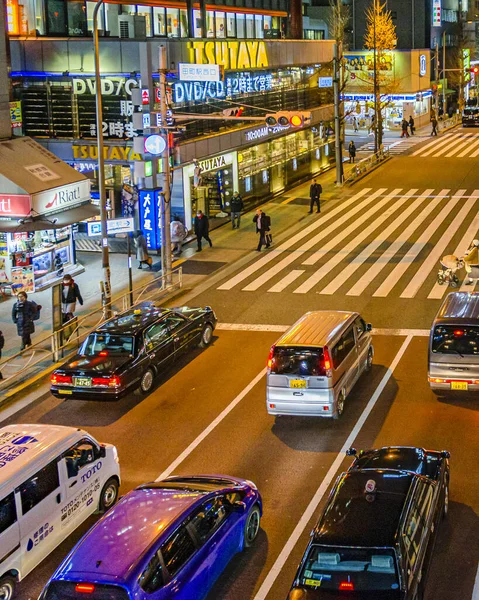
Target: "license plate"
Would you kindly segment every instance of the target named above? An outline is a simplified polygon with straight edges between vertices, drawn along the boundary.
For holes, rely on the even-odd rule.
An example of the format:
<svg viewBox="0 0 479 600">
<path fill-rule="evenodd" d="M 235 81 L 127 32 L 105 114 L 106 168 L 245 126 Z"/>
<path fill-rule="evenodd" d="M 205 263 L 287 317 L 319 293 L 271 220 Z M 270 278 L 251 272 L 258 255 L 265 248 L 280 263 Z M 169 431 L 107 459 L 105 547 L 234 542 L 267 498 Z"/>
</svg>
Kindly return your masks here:
<svg viewBox="0 0 479 600">
<path fill-rule="evenodd" d="M 454 381 L 450 383 L 452 391 L 453 390 L 458 390 L 467 391 L 468 389 L 468 382 L 458 381 Z"/>
<path fill-rule="evenodd" d="M 92 378 L 90 377 L 74 377 L 74 381 L 73 382 L 75 386 L 82 387 L 91 387 L 92 383 Z"/>
<path fill-rule="evenodd" d="M 72 390 L 59 390 L 59 393 L 64 394 L 72 395 L 70 394 L 72 394 Z"/>
<path fill-rule="evenodd" d="M 306 380 L 290 380 L 289 384 L 290 388 L 294 388 L 298 389 L 299 388 L 306 388 Z"/>
</svg>

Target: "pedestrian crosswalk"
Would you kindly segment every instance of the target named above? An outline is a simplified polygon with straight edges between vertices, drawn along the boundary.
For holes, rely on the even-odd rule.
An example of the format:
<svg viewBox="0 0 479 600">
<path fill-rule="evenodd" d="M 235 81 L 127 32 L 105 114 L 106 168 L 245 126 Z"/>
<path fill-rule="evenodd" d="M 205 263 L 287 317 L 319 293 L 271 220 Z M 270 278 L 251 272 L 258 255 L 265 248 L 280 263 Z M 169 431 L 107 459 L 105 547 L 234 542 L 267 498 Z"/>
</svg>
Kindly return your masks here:
<svg viewBox="0 0 479 600">
<path fill-rule="evenodd" d="M 436 284 L 436 275 L 442 256 L 449 254 L 462 255 L 479 232 L 479 189 L 437 189 L 365 188 L 323 213 L 301 231 L 267 253 L 219 286 L 218 290 L 268 293 L 317 294 L 328 296 L 336 294 L 352 297 L 365 296 L 376 298 L 394 297 L 404 299 L 420 298 L 441 299 L 449 288 Z M 472 286 L 462 288 L 471 290 Z"/>
<path fill-rule="evenodd" d="M 392 155 L 398 155 L 402 154 L 419 143 L 424 142 L 425 137 L 411 136 L 408 138 L 384 138 L 383 143 L 384 147 L 389 149 L 389 153 Z M 358 149 L 358 156 L 363 155 L 368 155 L 374 152 L 374 141 L 366 143 Z"/>
<path fill-rule="evenodd" d="M 458 132 L 446 134 L 441 137 L 435 137 L 429 143 L 425 144 L 420 148 L 411 153 L 410 156 L 414 157 L 449 158 L 476 158 L 479 154 L 479 133 L 464 133 L 462 130 Z"/>
</svg>

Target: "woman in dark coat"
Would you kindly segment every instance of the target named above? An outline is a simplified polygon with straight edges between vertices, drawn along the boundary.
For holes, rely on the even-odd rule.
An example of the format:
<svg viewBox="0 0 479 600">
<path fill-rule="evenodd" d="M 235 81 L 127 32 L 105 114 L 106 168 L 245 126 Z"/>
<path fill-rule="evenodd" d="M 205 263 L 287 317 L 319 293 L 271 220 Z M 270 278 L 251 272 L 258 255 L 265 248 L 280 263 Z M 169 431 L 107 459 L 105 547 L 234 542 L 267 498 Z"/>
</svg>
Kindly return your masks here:
<svg viewBox="0 0 479 600">
<path fill-rule="evenodd" d="M 83 306 L 83 300 L 78 286 L 73 279 L 71 275 L 65 274 L 63 278 L 62 287 L 62 311 L 64 322 L 66 322 L 73 318 L 76 307 L 77 300 Z"/>
<path fill-rule="evenodd" d="M 37 308 L 36 304 L 28 300 L 26 292 L 19 292 L 17 296 L 17 300 L 12 309 L 12 320 L 17 326 L 17 333 L 22 339 L 22 343 L 21 350 L 24 350 L 27 346 L 31 346 L 31 334 L 35 332 L 34 319 L 37 314 Z"/>
</svg>

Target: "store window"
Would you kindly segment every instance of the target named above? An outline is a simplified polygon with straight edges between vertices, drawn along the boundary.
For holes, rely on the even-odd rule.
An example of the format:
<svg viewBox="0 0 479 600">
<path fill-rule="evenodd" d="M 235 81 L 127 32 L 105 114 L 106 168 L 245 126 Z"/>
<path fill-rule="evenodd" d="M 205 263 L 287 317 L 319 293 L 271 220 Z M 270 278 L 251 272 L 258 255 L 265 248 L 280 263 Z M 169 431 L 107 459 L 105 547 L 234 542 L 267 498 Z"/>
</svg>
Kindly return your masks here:
<svg viewBox="0 0 479 600">
<path fill-rule="evenodd" d="M 215 16 L 214 11 L 207 11 L 207 37 L 210 38 L 215 36 Z"/>
<path fill-rule="evenodd" d="M 218 38 L 222 38 L 226 37 L 226 24 L 225 13 L 223 12 L 216 12 L 215 14 L 216 36 Z"/>
<path fill-rule="evenodd" d="M 254 15 L 250 14 L 246 14 L 246 33 L 245 37 L 249 39 L 254 38 L 255 36 L 254 25 L 255 27 Z"/>
<path fill-rule="evenodd" d="M 187 12 L 185 9 L 181 9 L 180 12 L 180 35 L 183 39 L 188 37 L 188 29 Z"/>
<path fill-rule="evenodd" d="M 202 36 L 201 21 L 201 17 L 200 12 L 199 10 L 195 10 L 193 11 L 194 17 L 194 34 L 195 38 L 200 38 L 204 36 Z"/>
<path fill-rule="evenodd" d="M 47 35 L 67 36 L 67 24 L 66 3 L 61 0 L 46 0 L 45 5 L 45 10 L 47 31 Z"/>
<path fill-rule="evenodd" d="M 263 23 L 263 16 L 261 15 L 255 15 L 255 37 L 258 38 L 263 38 L 264 36 Z"/>
<path fill-rule="evenodd" d="M 166 21 L 167 37 L 172 38 L 179 37 L 180 33 L 179 24 L 179 9 L 171 8 L 166 8 Z"/>
<path fill-rule="evenodd" d="M 153 34 L 156 36 L 162 36 L 162 37 L 166 36 L 166 17 L 165 8 L 159 7 L 153 7 Z"/>
<path fill-rule="evenodd" d="M 138 8 L 138 16 L 141 16 L 145 18 L 145 22 L 146 34 L 147 37 L 151 37 L 152 35 L 151 25 L 152 23 L 151 11 L 151 7 L 139 5 Z"/>
<path fill-rule="evenodd" d="M 135 15 L 137 12 L 137 6 L 135 5 L 130 5 L 124 4 L 126 5 L 122 5 L 122 7 L 121 14 L 126 15 Z"/>
<path fill-rule="evenodd" d="M 226 21 L 227 25 L 226 24 L 227 30 L 227 37 L 235 38 L 236 36 L 236 31 L 235 14 L 233 13 L 227 13 Z"/>
<path fill-rule="evenodd" d="M 74 37 L 76 36 L 83 37 L 87 35 L 87 19 L 85 2 L 76 0 L 71 0 L 67 3 L 68 11 L 68 35 Z"/>
<path fill-rule="evenodd" d="M 237 14 L 236 17 L 236 21 L 237 33 L 236 37 L 242 39 L 240 38 L 245 38 L 246 35 L 245 16 L 244 14 Z"/>
<path fill-rule="evenodd" d="M 273 21 L 272 17 L 268 15 L 264 15 L 263 18 L 263 26 L 265 37 L 270 35 L 272 28 L 272 21 Z"/>
</svg>

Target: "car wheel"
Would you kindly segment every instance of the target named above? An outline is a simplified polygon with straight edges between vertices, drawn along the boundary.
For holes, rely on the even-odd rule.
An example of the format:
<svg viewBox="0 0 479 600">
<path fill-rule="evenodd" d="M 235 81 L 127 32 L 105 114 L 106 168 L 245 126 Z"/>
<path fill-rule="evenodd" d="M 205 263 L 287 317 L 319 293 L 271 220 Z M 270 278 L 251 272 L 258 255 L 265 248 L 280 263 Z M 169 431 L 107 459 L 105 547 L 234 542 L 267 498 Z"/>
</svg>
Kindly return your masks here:
<svg viewBox="0 0 479 600">
<path fill-rule="evenodd" d="M 339 419 L 343 413 L 344 409 L 345 399 L 345 395 L 344 391 L 341 391 L 338 398 L 337 402 L 336 411 L 333 418 L 335 419 Z"/>
<path fill-rule="evenodd" d="M 366 371 L 369 372 L 371 371 L 373 363 L 373 349 L 371 348 L 369 348 L 368 354 L 366 362 Z"/>
<path fill-rule="evenodd" d="M 140 381 L 140 391 L 145 395 L 151 392 L 152 388 L 153 388 L 155 375 L 152 369 L 147 369 L 143 375 Z"/>
<path fill-rule="evenodd" d="M 4 576 L 0 581 L 0 600 L 11 600 L 14 596 L 15 592 L 16 582 L 15 578 L 8 576 Z"/>
<path fill-rule="evenodd" d="M 444 503 L 442 515 L 442 518 L 445 519 L 447 518 L 449 510 L 449 486 L 448 481 L 446 481 L 444 495 Z"/>
<path fill-rule="evenodd" d="M 101 512 L 105 512 L 115 504 L 118 498 L 119 488 L 118 482 L 116 478 L 110 478 L 105 484 L 101 492 L 99 507 Z"/>
<path fill-rule="evenodd" d="M 213 328 L 210 324 L 206 324 L 202 332 L 201 337 L 199 344 L 200 349 L 201 348 L 205 348 L 206 347 L 211 343 L 213 335 Z"/>
<path fill-rule="evenodd" d="M 251 510 L 250 510 L 246 519 L 244 530 L 244 546 L 249 547 L 253 544 L 259 532 L 261 519 L 260 512 L 258 505 L 254 505 Z"/>
</svg>

